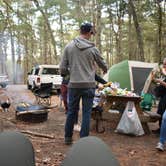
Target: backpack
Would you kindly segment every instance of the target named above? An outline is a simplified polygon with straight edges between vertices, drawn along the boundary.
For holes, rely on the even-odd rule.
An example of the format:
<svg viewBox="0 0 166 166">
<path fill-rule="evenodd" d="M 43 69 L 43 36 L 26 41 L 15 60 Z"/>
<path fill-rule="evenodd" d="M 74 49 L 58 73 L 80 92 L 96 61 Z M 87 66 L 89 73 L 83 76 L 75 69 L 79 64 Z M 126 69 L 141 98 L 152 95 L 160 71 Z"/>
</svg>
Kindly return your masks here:
<svg viewBox="0 0 166 166">
<path fill-rule="evenodd" d="M 148 93 L 143 94 L 141 95 L 142 99 L 141 104 L 140 102 L 140 106 L 143 110 L 147 111 L 151 111 L 151 109 L 152 105 L 155 100 L 155 98 L 152 94 Z"/>
</svg>

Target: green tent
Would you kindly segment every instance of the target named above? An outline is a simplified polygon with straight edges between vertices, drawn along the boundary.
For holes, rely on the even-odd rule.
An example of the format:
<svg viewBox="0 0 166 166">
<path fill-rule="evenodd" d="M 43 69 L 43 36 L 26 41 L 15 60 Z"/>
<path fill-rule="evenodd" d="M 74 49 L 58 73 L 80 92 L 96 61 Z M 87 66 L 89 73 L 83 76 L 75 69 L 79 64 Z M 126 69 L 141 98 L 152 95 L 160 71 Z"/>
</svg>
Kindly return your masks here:
<svg viewBox="0 0 166 166">
<path fill-rule="evenodd" d="M 140 95 L 143 90 L 147 92 L 147 88 L 149 88 L 150 82 L 150 74 L 152 70 L 157 69 L 158 65 L 157 63 L 149 63 L 138 61 L 133 61 L 125 60 L 112 66 L 109 70 L 107 74 L 108 75 L 104 77 L 107 81 L 118 82 L 120 83 L 120 87 L 123 88 L 127 88 L 127 90 L 130 90 Z M 146 87 L 146 91 L 145 89 Z"/>
</svg>

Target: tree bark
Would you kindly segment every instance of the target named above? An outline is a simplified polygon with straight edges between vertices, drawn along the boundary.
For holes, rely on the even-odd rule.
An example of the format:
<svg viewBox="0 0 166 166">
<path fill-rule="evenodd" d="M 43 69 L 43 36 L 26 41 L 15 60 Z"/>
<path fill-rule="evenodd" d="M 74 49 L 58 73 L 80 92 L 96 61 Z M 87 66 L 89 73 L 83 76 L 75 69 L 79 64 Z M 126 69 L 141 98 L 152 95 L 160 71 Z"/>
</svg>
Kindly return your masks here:
<svg viewBox="0 0 166 166">
<path fill-rule="evenodd" d="M 117 1 L 116 4 L 117 11 L 117 15 L 116 19 L 117 17 L 116 23 L 117 21 L 118 29 L 113 31 L 115 32 L 116 47 L 116 55 L 115 62 L 117 63 L 121 61 L 122 61 L 122 56 L 123 58 L 122 53 L 122 49 L 121 45 L 122 37 L 122 23 L 123 19 L 122 21 L 123 13 L 121 9 L 120 11 L 120 5 Z M 120 3 L 122 3 L 121 1 Z"/>
<path fill-rule="evenodd" d="M 158 11 L 158 41 L 157 39 L 158 43 L 158 49 L 157 53 L 158 51 L 159 62 L 162 62 L 162 50 L 161 52 L 162 46 L 162 11 L 161 6 L 159 1 L 157 1 Z"/>
<path fill-rule="evenodd" d="M 14 41 L 13 36 L 11 31 L 10 30 L 10 35 L 11 39 L 10 37 L 11 43 L 11 50 L 12 60 L 12 64 L 13 78 L 13 84 L 17 83 L 16 82 L 16 73 L 15 62 L 16 64 L 15 59 L 15 54 Z"/>
<path fill-rule="evenodd" d="M 131 12 L 132 14 L 135 27 L 136 31 L 138 44 L 139 50 L 139 56 L 138 60 L 145 61 L 144 56 L 144 50 L 143 41 L 141 29 L 140 25 L 139 25 L 137 16 L 133 2 L 133 0 L 129 0 L 129 4 L 131 8 Z"/>
<path fill-rule="evenodd" d="M 101 53 L 101 11 L 102 7 L 100 3 L 97 3 L 97 14 L 96 25 L 97 29 L 96 40 L 96 45 Z"/>
<path fill-rule="evenodd" d="M 129 15 L 128 29 L 128 54 L 129 60 L 132 60 L 132 52 L 131 39 L 131 34 L 132 36 L 131 31 L 131 26 L 132 28 L 131 19 L 131 12 L 130 5 L 128 5 L 128 15 L 129 13 L 128 17 Z"/>
<path fill-rule="evenodd" d="M 44 64 L 47 64 L 47 58 L 48 60 L 47 53 L 47 46 L 48 40 L 47 31 L 47 27 L 45 23 L 44 24 L 44 37 L 43 48 L 43 52 Z"/>
<path fill-rule="evenodd" d="M 28 48 L 28 38 L 26 34 L 24 39 L 25 47 L 25 51 L 24 64 L 24 80 L 28 79 L 27 78 L 27 72 L 29 69 L 28 56 L 29 55 Z"/>
<path fill-rule="evenodd" d="M 63 27 L 63 21 L 61 20 L 63 20 L 61 12 L 59 15 L 60 25 L 60 34 L 61 44 L 61 48 L 60 46 L 61 51 L 60 52 L 62 56 L 64 45 L 64 40 Z"/>
<path fill-rule="evenodd" d="M 109 66 L 112 66 L 114 64 L 113 61 L 114 63 L 113 58 L 113 31 L 112 33 L 113 29 L 113 19 L 112 15 L 111 8 L 108 8 L 109 18 L 110 29 L 109 36 L 110 37 L 109 46 L 110 55 L 109 60 Z"/>
<path fill-rule="evenodd" d="M 42 9 L 39 4 L 38 0 L 32 0 L 36 6 L 36 7 L 41 13 L 44 19 L 47 26 L 48 30 L 50 34 L 52 45 L 54 49 L 54 57 L 57 62 L 58 57 L 57 59 L 56 43 L 55 39 L 54 38 L 53 32 L 50 25 L 47 15 Z"/>
</svg>

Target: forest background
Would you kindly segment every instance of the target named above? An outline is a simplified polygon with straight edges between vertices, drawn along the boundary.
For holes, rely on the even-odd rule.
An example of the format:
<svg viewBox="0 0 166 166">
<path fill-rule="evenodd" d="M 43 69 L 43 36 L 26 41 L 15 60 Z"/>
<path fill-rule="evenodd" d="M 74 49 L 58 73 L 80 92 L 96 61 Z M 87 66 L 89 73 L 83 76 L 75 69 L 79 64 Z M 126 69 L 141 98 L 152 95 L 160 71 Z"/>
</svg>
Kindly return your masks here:
<svg viewBox="0 0 166 166">
<path fill-rule="evenodd" d="M 81 23 L 87 21 L 93 23 L 97 31 L 96 35 L 92 39 L 101 52 L 109 67 L 125 59 L 149 62 L 162 62 L 162 60 L 166 55 L 166 0 L 23 0 L 0 0 L 0 73 L 9 75 L 10 79 L 13 84 L 22 83 L 26 83 L 27 72 L 31 70 L 32 66 L 39 64 L 59 64 L 65 45 L 71 40 L 79 34 L 79 27 Z"/>
</svg>

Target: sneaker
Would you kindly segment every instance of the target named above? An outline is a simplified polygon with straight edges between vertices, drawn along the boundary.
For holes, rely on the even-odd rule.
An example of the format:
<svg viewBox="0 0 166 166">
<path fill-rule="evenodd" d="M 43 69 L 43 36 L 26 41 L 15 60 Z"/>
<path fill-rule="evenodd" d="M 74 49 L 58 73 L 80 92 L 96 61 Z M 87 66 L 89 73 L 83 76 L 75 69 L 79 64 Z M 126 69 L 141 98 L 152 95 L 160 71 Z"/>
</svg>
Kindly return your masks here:
<svg viewBox="0 0 166 166">
<path fill-rule="evenodd" d="M 71 145 L 72 143 L 72 138 L 70 137 L 65 137 L 65 144 L 67 145 Z"/>
<path fill-rule="evenodd" d="M 158 149 L 160 151 L 164 151 L 164 145 L 160 142 L 159 142 L 156 147 L 156 149 Z"/>
<path fill-rule="evenodd" d="M 74 131 L 78 131 L 78 133 L 81 129 L 80 125 L 79 124 L 75 124 L 74 127 Z"/>
</svg>

